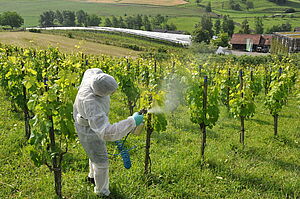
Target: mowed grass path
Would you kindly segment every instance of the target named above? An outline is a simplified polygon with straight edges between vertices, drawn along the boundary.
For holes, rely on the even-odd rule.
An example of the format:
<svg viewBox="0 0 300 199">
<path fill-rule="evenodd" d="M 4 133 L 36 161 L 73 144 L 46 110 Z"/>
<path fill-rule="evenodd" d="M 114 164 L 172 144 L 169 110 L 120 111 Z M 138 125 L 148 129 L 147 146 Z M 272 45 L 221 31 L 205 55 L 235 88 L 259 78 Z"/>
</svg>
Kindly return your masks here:
<svg viewBox="0 0 300 199">
<path fill-rule="evenodd" d="M 279 136 L 274 138 L 272 130 L 272 118 L 267 110 L 264 110 L 261 96 L 257 106 L 257 112 L 253 118 L 246 120 L 246 128 L 245 149 L 239 144 L 239 120 L 229 117 L 225 108 L 221 108 L 221 116 L 216 126 L 208 132 L 206 154 L 206 160 L 203 164 L 200 159 L 200 139 L 199 126 L 192 124 L 189 119 L 188 109 L 181 105 L 174 113 L 166 115 L 170 125 L 166 132 L 152 134 L 151 156 L 152 164 L 152 174 L 146 177 L 143 174 L 145 137 L 145 133 L 138 137 L 131 135 L 127 140 L 127 147 L 137 146 L 137 148 L 131 151 L 132 168 L 128 170 L 124 168 L 120 157 L 111 156 L 110 163 L 110 181 L 113 198 L 120 199 L 132 198 L 136 199 L 147 198 L 206 198 L 273 199 L 279 199 L 283 198 L 296 199 L 300 197 L 300 161 L 299 157 L 300 149 L 300 113 L 299 101 L 291 97 L 281 113 L 279 121 Z M 3 90 L 0 89 L 0 139 L 0 198 L 54 198 L 53 181 L 53 175 L 49 173 L 46 166 L 36 168 L 30 160 L 28 151 L 30 148 L 24 139 L 23 124 L 19 114 L 11 111 L 10 104 L 4 96 Z M 64 158 L 63 173 L 63 195 L 67 198 L 97 198 L 93 193 L 93 187 L 85 181 L 88 170 L 88 160 L 80 144 L 76 142 L 71 144 L 69 152 Z M 128 113 L 122 100 L 122 94 L 118 91 L 112 96 L 110 117 L 112 123 L 128 117 Z M 116 146 L 108 142 L 108 153 L 116 153 Z"/>
<path fill-rule="evenodd" d="M 96 43 L 83 40 L 79 40 L 68 38 L 63 36 L 55 35 L 42 34 L 26 32 L 0 32 L 0 43 L 11 44 L 22 47 L 30 47 L 40 49 L 46 49 L 49 47 L 57 47 L 63 52 L 69 53 L 73 53 L 82 52 L 86 54 L 92 54 L 96 55 L 102 54 L 114 56 L 130 56 L 134 57 L 138 56 L 138 52 L 125 48 L 114 46 Z"/>
</svg>

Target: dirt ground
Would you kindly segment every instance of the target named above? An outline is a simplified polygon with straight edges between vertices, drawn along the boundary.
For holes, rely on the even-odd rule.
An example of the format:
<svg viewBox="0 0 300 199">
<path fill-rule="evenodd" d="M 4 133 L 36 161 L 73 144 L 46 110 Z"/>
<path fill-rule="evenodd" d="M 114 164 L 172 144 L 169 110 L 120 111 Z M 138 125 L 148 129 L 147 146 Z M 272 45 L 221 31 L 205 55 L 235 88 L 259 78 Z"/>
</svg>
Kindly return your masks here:
<svg viewBox="0 0 300 199">
<path fill-rule="evenodd" d="M 232 54 L 239 56 L 244 55 L 259 56 L 263 56 L 270 55 L 270 53 L 265 53 L 253 52 L 241 51 L 235 50 L 231 50 Z"/>
<path fill-rule="evenodd" d="M 187 2 L 183 0 L 71 0 L 74 1 L 88 2 L 99 3 L 119 3 L 136 4 L 143 4 L 156 5 L 169 6 L 173 6 L 177 5 L 186 4 Z"/>
</svg>

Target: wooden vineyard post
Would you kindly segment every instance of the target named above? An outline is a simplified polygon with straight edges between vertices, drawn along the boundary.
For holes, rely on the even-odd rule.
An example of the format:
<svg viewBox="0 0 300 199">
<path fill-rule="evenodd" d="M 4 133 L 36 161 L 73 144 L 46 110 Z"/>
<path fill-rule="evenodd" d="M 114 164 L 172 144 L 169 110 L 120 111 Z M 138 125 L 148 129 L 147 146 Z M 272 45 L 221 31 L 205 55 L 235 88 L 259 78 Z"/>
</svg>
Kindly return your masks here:
<svg viewBox="0 0 300 199">
<path fill-rule="evenodd" d="M 152 120 L 152 114 L 148 113 L 147 115 L 146 122 L 146 139 L 145 156 L 145 163 L 144 174 L 152 173 L 151 172 L 151 162 L 150 153 L 151 139 L 151 135 L 153 131 Z M 149 104 L 152 104 L 152 96 L 149 96 Z"/>
<path fill-rule="evenodd" d="M 269 94 L 268 93 L 270 88 L 268 87 L 270 87 L 271 79 L 271 73 L 270 75 L 271 71 L 269 71 L 267 65 L 265 68 L 265 83 L 264 81 L 265 95 Z"/>
<path fill-rule="evenodd" d="M 25 135 L 28 140 L 30 138 L 31 130 L 29 121 L 30 119 L 29 110 L 27 104 L 28 99 L 27 98 L 27 91 L 25 86 L 23 84 L 23 99 L 25 103 L 24 102 L 24 106 L 23 110 L 24 114 L 25 130 Z"/>
<path fill-rule="evenodd" d="M 278 113 L 276 113 L 273 115 L 274 121 L 274 136 L 277 136 L 278 134 L 278 117 L 279 117 Z M 280 81 L 280 77 L 282 73 L 282 69 L 280 66 L 279 70 L 278 79 L 277 81 Z"/>
<path fill-rule="evenodd" d="M 227 102 L 226 103 L 228 111 L 230 108 L 229 101 L 230 103 L 230 86 L 231 85 L 227 85 L 227 99 L 226 100 Z M 231 79 L 231 71 L 229 67 L 228 72 L 228 84 L 230 83 Z"/>
<path fill-rule="evenodd" d="M 206 143 L 206 126 L 204 122 L 203 121 L 200 125 L 200 127 L 202 134 L 202 138 L 201 151 L 201 155 L 203 162 L 204 160 L 204 155 Z M 207 76 L 204 76 L 204 81 L 203 98 L 203 115 L 204 120 L 206 120 L 207 104 Z"/>
<path fill-rule="evenodd" d="M 23 106 L 24 119 L 25 125 L 25 136 L 27 140 L 30 138 L 31 133 L 30 122 L 29 124 L 30 117 L 29 110 L 27 104 L 28 101 L 27 96 L 27 92 L 26 88 L 23 83 L 23 103 L 24 101 Z M 21 65 L 22 63 L 22 68 L 24 68 L 24 64 L 22 61 Z M 23 71 L 22 72 L 22 73 L 25 77 L 25 72 Z"/>
<path fill-rule="evenodd" d="M 241 126 L 240 139 L 240 143 L 242 143 L 244 147 L 244 143 L 245 130 L 244 123 L 245 117 L 242 115 L 240 115 Z M 243 85 L 243 72 L 241 69 L 239 72 L 240 85 L 241 97 L 242 98 L 244 98 Z M 242 110 L 244 107 L 244 105 L 242 105 L 241 108 Z"/>
</svg>

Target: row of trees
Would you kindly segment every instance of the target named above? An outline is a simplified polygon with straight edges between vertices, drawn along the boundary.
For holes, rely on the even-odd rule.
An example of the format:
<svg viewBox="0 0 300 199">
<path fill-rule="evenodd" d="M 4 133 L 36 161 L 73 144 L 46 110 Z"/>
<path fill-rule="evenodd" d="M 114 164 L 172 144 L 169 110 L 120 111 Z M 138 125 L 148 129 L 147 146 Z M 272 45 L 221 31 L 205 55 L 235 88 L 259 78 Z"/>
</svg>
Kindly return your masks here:
<svg viewBox="0 0 300 199">
<path fill-rule="evenodd" d="M 171 30 L 172 31 L 176 30 L 177 28 L 173 23 L 169 24 L 167 23 L 168 21 L 168 17 L 164 16 L 163 16 L 159 14 L 153 17 L 152 16 L 142 15 L 138 15 L 140 14 L 133 16 L 126 16 L 126 15 L 123 17 L 121 16 L 117 18 L 116 16 L 111 17 L 113 18 L 107 17 L 104 22 L 104 26 L 110 27 L 123 28 L 136 29 L 141 30 L 145 30 L 149 31 L 155 29 Z"/>
<path fill-rule="evenodd" d="M 39 22 L 41 27 L 60 26 L 98 26 L 101 22 L 101 17 L 94 14 L 89 14 L 83 10 L 75 11 L 77 12 L 67 10 L 59 11 L 60 10 L 52 11 L 44 11 L 40 16 Z M 168 18 L 159 14 L 153 17 L 145 15 L 141 15 L 129 16 L 125 15 L 124 17 L 120 16 L 121 17 L 112 16 L 114 17 L 106 17 L 104 21 L 104 26 L 111 27 L 144 30 L 162 29 L 167 30 L 175 30 L 178 28 L 173 24 L 167 24 Z"/>
<path fill-rule="evenodd" d="M 24 24 L 24 20 L 18 13 L 14 12 L 6 11 L 8 12 L 5 12 L 1 14 L 0 15 L 0 26 L 11 26 L 12 28 L 16 28 L 20 27 Z"/>
<path fill-rule="evenodd" d="M 193 33 L 192 34 L 192 40 L 195 42 L 203 42 L 210 43 L 210 42 L 214 35 L 220 36 L 222 35 L 227 38 L 231 37 L 234 32 L 235 26 L 234 21 L 228 16 L 223 16 L 222 21 L 218 18 L 213 25 L 213 23 L 211 17 L 205 16 L 203 16 L 198 24 L 195 25 L 195 29 Z M 226 42 L 224 43 L 228 43 L 228 41 Z"/>
<path fill-rule="evenodd" d="M 49 10 L 51 11 L 46 11 L 41 14 L 40 17 L 39 22 L 41 27 L 58 26 L 56 25 L 67 26 L 98 26 L 101 22 L 101 18 L 98 16 L 94 14 L 89 14 L 83 11 L 84 10 L 75 11 L 77 12 L 67 10 L 59 11 L 60 10 L 53 11 Z"/>
</svg>

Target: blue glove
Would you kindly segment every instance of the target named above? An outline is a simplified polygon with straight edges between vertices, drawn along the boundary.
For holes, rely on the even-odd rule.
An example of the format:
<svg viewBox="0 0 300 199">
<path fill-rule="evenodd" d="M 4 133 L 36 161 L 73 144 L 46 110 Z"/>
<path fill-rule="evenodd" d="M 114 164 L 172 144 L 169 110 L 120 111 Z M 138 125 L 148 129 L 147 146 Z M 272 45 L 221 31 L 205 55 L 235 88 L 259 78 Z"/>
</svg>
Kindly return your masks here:
<svg viewBox="0 0 300 199">
<path fill-rule="evenodd" d="M 133 117 L 134 121 L 135 119 L 136 126 L 140 125 L 143 121 L 143 115 L 138 113 L 139 112 L 135 112 L 132 117 Z"/>
</svg>

